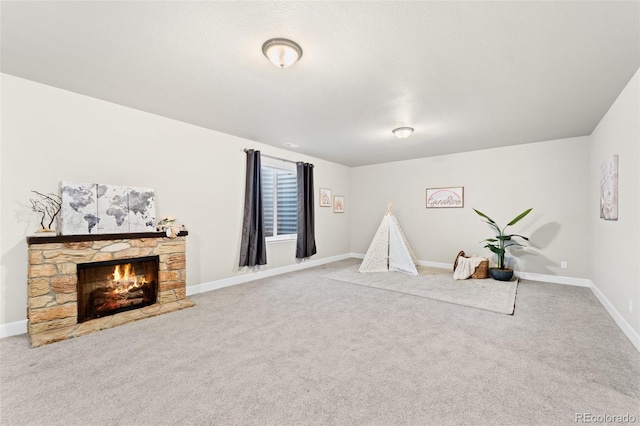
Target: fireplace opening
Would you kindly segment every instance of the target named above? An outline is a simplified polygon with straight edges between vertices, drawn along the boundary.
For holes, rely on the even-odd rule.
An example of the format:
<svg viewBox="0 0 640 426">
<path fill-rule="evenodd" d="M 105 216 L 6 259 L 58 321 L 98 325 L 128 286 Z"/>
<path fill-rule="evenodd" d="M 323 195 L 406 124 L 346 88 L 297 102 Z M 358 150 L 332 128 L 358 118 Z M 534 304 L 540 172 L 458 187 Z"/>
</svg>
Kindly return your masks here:
<svg viewBox="0 0 640 426">
<path fill-rule="evenodd" d="M 156 303 L 158 282 L 159 256 L 147 257 L 78 264 L 78 323 L 134 309 L 138 309 Z"/>
</svg>

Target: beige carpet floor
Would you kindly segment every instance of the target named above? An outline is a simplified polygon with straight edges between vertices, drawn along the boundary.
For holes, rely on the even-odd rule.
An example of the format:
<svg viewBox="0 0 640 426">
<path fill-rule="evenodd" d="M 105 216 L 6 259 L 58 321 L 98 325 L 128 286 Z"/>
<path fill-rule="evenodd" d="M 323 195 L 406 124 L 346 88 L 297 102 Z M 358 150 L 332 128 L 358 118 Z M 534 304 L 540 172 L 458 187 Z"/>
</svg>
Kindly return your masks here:
<svg viewBox="0 0 640 426">
<path fill-rule="evenodd" d="M 497 281 L 492 279 L 480 279 L 454 280 L 452 270 L 421 266 L 417 267 L 419 275 L 415 276 L 397 272 L 358 273 L 358 265 L 334 271 L 321 277 L 329 279 L 412 295 L 509 315 L 513 314 L 516 296 L 518 280 L 515 278 L 508 282 Z"/>
<path fill-rule="evenodd" d="M 0 339 L 0 425 L 492 425 L 574 425 L 577 414 L 640 415 L 640 355 L 588 289 L 520 280 L 515 315 L 504 315 L 424 298 L 321 278 L 331 272 L 359 264 L 359 259 L 348 260 L 191 296 L 197 306 L 38 348 L 30 348 L 26 335 Z"/>
</svg>

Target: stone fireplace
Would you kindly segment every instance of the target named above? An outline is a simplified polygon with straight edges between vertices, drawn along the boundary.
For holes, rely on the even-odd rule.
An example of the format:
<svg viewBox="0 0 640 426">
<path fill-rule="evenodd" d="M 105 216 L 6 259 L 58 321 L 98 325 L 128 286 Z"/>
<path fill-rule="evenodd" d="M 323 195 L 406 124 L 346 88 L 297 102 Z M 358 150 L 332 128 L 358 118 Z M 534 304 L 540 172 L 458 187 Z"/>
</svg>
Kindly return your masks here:
<svg viewBox="0 0 640 426">
<path fill-rule="evenodd" d="M 190 307 L 194 305 L 186 296 L 186 232 L 182 231 L 175 239 L 167 238 L 164 232 L 41 237 L 27 237 L 29 261 L 28 271 L 27 300 L 28 334 L 34 347 L 67 339 L 152 316 Z"/>
</svg>

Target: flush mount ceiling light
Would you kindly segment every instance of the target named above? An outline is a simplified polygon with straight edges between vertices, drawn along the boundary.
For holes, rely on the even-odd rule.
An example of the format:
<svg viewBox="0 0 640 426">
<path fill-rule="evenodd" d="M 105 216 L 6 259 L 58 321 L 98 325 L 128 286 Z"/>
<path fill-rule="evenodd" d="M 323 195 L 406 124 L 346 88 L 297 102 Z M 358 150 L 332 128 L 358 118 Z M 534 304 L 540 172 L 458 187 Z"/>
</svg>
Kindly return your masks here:
<svg viewBox="0 0 640 426">
<path fill-rule="evenodd" d="M 410 136 L 414 130 L 413 128 L 409 127 L 401 127 L 397 128 L 392 131 L 395 136 L 399 139 L 404 139 Z"/>
<path fill-rule="evenodd" d="M 273 64 L 282 69 L 289 67 L 299 60 L 303 53 L 301 47 L 296 43 L 290 40 L 282 38 L 274 38 L 276 39 L 271 39 L 265 42 L 262 47 L 262 52 Z"/>
</svg>

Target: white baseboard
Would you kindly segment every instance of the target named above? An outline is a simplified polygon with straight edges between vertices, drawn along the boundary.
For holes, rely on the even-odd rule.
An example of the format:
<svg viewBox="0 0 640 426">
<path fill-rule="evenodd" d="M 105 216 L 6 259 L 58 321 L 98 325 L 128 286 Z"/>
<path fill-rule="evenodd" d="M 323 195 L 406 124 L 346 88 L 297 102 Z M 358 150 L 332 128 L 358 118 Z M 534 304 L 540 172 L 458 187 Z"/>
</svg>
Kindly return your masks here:
<svg viewBox="0 0 640 426">
<path fill-rule="evenodd" d="M 631 326 L 604 295 L 593 282 L 590 281 L 590 288 L 596 297 L 614 320 L 622 331 L 627 337 L 640 353 L 640 335 Z"/>
<path fill-rule="evenodd" d="M 583 287 L 591 287 L 591 281 L 588 279 L 572 277 L 562 276 L 557 276 L 544 274 L 534 273 L 515 271 L 514 273 L 518 278 L 549 283 L 551 283 L 567 285 Z"/>
<path fill-rule="evenodd" d="M 0 325 L 0 338 L 18 335 L 27 333 L 27 320 L 22 320 L 20 321 L 14 322 Z"/>
<path fill-rule="evenodd" d="M 244 283 L 256 280 L 286 273 L 300 270 L 350 258 L 353 256 L 349 253 L 344 254 L 321 259 L 305 260 L 295 264 L 277 268 L 260 270 L 224 279 L 204 283 L 192 286 L 187 286 L 187 296 L 230 286 Z"/>
</svg>

